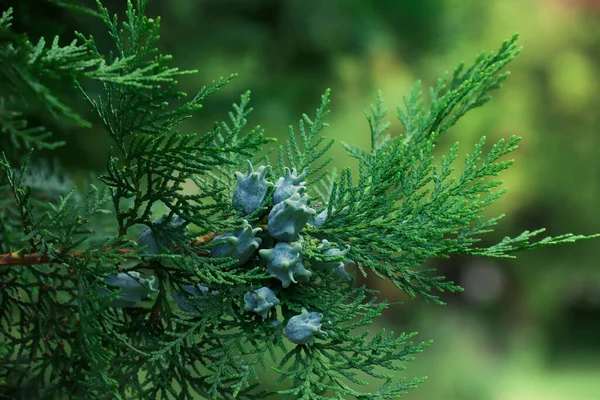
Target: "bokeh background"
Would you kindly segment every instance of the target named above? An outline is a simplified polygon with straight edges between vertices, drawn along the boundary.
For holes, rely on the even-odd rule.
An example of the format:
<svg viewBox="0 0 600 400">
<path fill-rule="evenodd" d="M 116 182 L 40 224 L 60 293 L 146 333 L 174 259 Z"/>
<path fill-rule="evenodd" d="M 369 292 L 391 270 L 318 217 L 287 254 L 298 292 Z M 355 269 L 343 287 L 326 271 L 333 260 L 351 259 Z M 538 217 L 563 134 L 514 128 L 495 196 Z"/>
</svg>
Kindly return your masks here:
<svg viewBox="0 0 600 400">
<path fill-rule="evenodd" d="M 302 112 L 312 113 L 326 87 L 332 89 L 331 117 L 327 135 L 338 141 L 332 153 L 337 170 L 356 163 L 344 153 L 340 141 L 364 147 L 369 145 L 368 127 L 363 113 L 381 88 L 393 121 L 395 109 L 418 78 L 428 87 L 445 71 L 453 69 L 461 60 L 470 61 L 481 51 L 493 50 L 517 31 L 525 51 L 509 66 L 512 75 L 486 106 L 470 113 L 441 141 L 440 152 L 459 140 L 464 152 L 484 134 L 491 140 L 517 135 L 525 137 L 514 157 L 516 164 L 503 174 L 508 192 L 488 211 L 490 216 L 506 213 L 496 232 L 484 238 L 484 243 L 492 244 L 507 236 L 545 226 L 551 236 L 567 232 L 586 234 L 600 232 L 600 134 L 600 0 L 228 0 L 151 0 L 149 14 L 162 15 L 162 50 L 174 56 L 174 65 L 200 71 L 180 81 L 190 94 L 219 76 L 238 73 L 237 79 L 207 102 L 205 109 L 186 124 L 184 129 L 201 133 L 223 118 L 242 92 L 251 89 L 255 111 L 249 122 L 265 127 L 269 135 L 285 140 L 288 125 L 296 123 Z M 421 340 L 434 339 L 434 343 L 398 376 L 429 376 L 428 380 L 405 398 L 413 400 L 449 399 L 466 400 L 600 400 L 600 239 L 521 255 L 515 260 L 493 260 L 459 257 L 430 263 L 442 274 L 464 286 L 464 293 L 441 296 L 449 305 L 440 307 L 409 299 L 392 286 L 372 276 L 367 283 L 382 291 L 382 297 L 406 303 L 389 311 L 378 324 L 399 331 L 419 331 Z M 0 0 L 0 5 L 16 7 L 16 29 L 29 31 L 32 38 L 59 33 L 66 44 L 74 29 L 95 35 L 101 44 L 109 46 L 102 27 L 95 19 L 60 9 L 41 0 Z M 103 168 L 110 140 L 100 129 L 61 125 L 42 115 L 42 119 L 68 141 L 68 145 L 53 154 L 76 178 Z M 103 1 L 116 13 L 124 9 L 125 0 Z M 401 134 L 399 121 L 395 121 L 391 133 Z"/>
</svg>

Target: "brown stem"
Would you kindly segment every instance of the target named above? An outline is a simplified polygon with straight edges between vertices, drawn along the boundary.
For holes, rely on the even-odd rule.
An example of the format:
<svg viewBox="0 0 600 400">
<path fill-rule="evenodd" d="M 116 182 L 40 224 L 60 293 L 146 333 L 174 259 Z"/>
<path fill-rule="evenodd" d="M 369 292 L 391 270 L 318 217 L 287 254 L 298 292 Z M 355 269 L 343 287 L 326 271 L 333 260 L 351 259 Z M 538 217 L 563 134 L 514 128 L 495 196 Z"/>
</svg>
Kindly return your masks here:
<svg viewBox="0 0 600 400">
<path fill-rule="evenodd" d="M 38 253 L 26 254 L 21 254 L 12 251 L 5 254 L 0 254 L 0 266 L 17 266 L 15 265 L 25 266 L 52 263 L 54 261 L 47 254 L 39 255 Z M 214 232 L 196 238 L 192 245 L 195 246 L 199 246 L 209 242 L 218 234 Z M 122 255 L 130 254 L 135 252 L 135 250 L 129 249 L 119 249 L 114 251 L 114 253 Z M 72 256 L 78 256 L 84 253 L 84 250 L 71 250 L 67 253 Z M 197 255 L 204 256 L 209 255 L 205 252 L 197 251 Z M 102 250 L 106 253 L 112 251 L 110 248 Z M 61 250 L 56 251 L 61 253 Z M 95 250 L 91 252 L 97 252 Z"/>
<path fill-rule="evenodd" d="M 4 266 L 19 265 L 24 266 L 42 264 L 50 263 L 54 261 L 47 254 L 39 255 L 38 253 L 26 254 L 22 255 L 18 253 L 10 252 L 5 254 L 0 254 L 0 266 Z M 116 254 L 129 254 L 134 252 L 134 250 L 128 249 L 120 249 L 115 251 Z M 74 256 L 78 256 L 84 253 L 84 250 L 70 250 L 67 254 Z M 103 250 L 103 252 L 108 252 L 112 250 L 109 248 Z"/>
</svg>

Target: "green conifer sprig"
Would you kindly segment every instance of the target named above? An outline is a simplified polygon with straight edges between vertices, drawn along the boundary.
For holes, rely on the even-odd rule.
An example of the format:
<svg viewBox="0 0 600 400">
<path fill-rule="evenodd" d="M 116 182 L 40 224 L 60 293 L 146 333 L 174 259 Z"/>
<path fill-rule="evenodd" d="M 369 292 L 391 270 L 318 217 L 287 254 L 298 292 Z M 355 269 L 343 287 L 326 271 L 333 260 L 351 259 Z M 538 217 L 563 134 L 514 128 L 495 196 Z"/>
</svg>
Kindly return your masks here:
<svg viewBox="0 0 600 400">
<path fill-rule="evenodd" d="M 136 57 L 122 54 L 120 58 L 111 59 L 107 62 L 106 58 L 98 53 L 93 41 L 77 33 L 80 43 L 75 40 L 65 46 L 59 45 L 59 36 L 54 37 L 49 47 L 45 38 L 41 37 L 35 45 L 24 34 L 17 34 L 11 31 L 12 9 L 4 11 L 0 20 L 0 52 L 3 62 L 0 66 L 0 78 L 7 83 L 10 94 L 25 98 L 30 94 L 37 98 L 40 104 L 56 117 L 64 117 L 83 125 L 90 126 L 87 121 L 55 95 L 45 82 L 55 79 L 69 79 L 74 83 L 78 80 L 90 79 L 141 88 L 150 87 L 160 82 L 167 81 L 179 72 L 173 69 L 161 70 L 159 74 L 154 71 L 159 62 L 154 62 L 138 69 L 135 64 Z M 101 11 L 107 11 L 101 7 Z"/>
<path fill-rule="evenodd" d="M 234 212 L 231 202 L 236 183 L 235 172 L 247 167 L 247 161 L 253 159 L 255 153 L 251 150 L 260 146 L 259 141 L 264 140 L 263 144 L 274 140 L 273 138 L 263 137 L 264 131 L 259 125 L 246 132 L 247 118 L 253 110 L 250 105 L 250 92 L 246 91 L 240 98 L 239 104 L 233 104 L 233 110 L 228 113 L 229 121 L 223 121 L 215 125 L 214 129 L 210 134 L 213 140 L 211 144 L 213 148 L 223 149 L 223 153 L 218 155 L 218 163 L 213 165 L 214 171 L 207 170 L 205 175 L 192 175 L 191 178 L 205 198 L 209 198 L 217 205 L 227 205 L 231 208 L 222 209 L 228 215 Z M 253 161 L 259 162 L 261 158 Z"/>
<path fill-rule="evenodd" d="M 312 165 L 324 155 L 325 155 L 334 143 L 333 139 L 327 141 L 325 137 L 319 134 L 329 125 L 324 120 L 329 113 L 327 107 L 330 101 L 330 92 L 328 88 L 321 98 L 321 103 L 312 120 L 304 113 L 298 125 L 301 143 L 300 144 L 293 126 L 289 126 L 289 138 L 285 145 L 279 148 L 279 173 L 283 176 L 284 166 L 288 166 L 295 169 L 300 173 L 305 170 L 308 177 L 320 172 L 331 162 L 331 157 L 327 158 L 316 165 Z M 324 172 L 306 181 L 308 185 L 318 182 L 328 172 Z M 287 156 L 287 164 L 285 161 L 285 156 Z"/>
<path fill-rule="evenodd" d="M 493 191 L 503 182 L 493 178 L 512 164 L 512 160 L 500 161 L 502 157 L 515 150 L 520 139 L 516 137 L 498 141 L 484 156 L 485 136 L 476 144 L 471 155 L 467 155 L 462 173 L 458 177 L 452 176 L 458 149 L 457 142 L 436 166 L 432 153 L 437 139 L 468 111 L 485 103 L 489 98 L 488 92 L 497 88 L 508 75 L 500 72 L 503 66 L 519 53 L 515 36 L 501 46 L 498 52 L 481 55 L 474 64 L 463 72 L 463 64 L 455 71 L 449 83 L 443 77 L 430 92 L 430 108 L 426 110 L 421 99 L 420 83 L 416 85 L 410 98 L 405 99 L 406 111 L 399 107 L 398 116 L 404 127 L 404 136 L 391 139 L 383 135 L 390 124 L 385 121 L 386 111 L 379 96 L 368 117 L 371 130 L 372 148 L 370 154 L 346 144 L 350 154 L 359 160 L 360 174 L 358 183 L 353 185 L 349 169 L 344 170 L 340 179 L 332 189 L 327 214 L 333 217 L 322 226 L 313 229 L 315 234 L 326 235 L 340 244 L 350 243 L 352 249 L 349 258 L 356 260 L 360 271 L 366 276 L 366 267 L 381 277 L 390 279 L 397 286 L 411 296 L 420 295 L 435 302 L 441 302 L 431 291 L 455 291 L 461 288 L 436 276 L 430 276 L 431 271 L 415 270 L 429 258 L 447 257 L 451 254 L 473 254 L 503 257 L 514 251 L 573 241 L 584 237 L 568 235 L 545 239 L 530 245 L 526 241 L 541 231 L 535 232 L 515 240 L 507 239 L 500 244 L 486 249 L 471 249 L 472 245 L 480 240 L 477 236 L 490 231 L 501 217 L 484 220 L 481 212 L 502 194 L 503 190 Z M 333 207 L 340 211 L 332 212 Z"/>
<path fill-rule="evenodd" d="M 413 344 L 411 340 L 417 333 L 398 335 L 381 330 L 372 336 L 363 328 L 370 325 L 386 309 L 393 305 L 385 301 L 379 303 L 374 296 L 377 292 L 361 287 L 353 288 L 349 285 L 341 285 L 337 279 L 322 279 L 318 286 L 298 287 L 283 300 L 284 304 L 289 304 L 289 308 L 298 311 L 300 306 L 312 309 L 326 310 L 326 322 L 322 325 L 328 340 L 316 342 L 313 346 L 299 346 L 288 351 L 280 360 L 276 369 L 280 375 L 278 383 L 292 382 L 292 387 L 280 392 L 291 395 L 295 398 L 318 399 L 341 397 L 386 399 L 400 397 L 409 389 L 414 387 L 424 379 L 417 378 L 409 380 L 400 379 L 392 372 L 406 369 L 403 363 L 411 360 L 413 355 L 421 352 L 430 342 Z M 379 390 L 364 392 L 359 387 L 368 385 L 364 379 L 368 377 L 383 381 Z"/>
<path fill-rule="evenodd" d="M 18 166 L 9 148 L 2 148 L 0 192 L 12 195 L 0 197 L 0 233 L 5 254 L 0 254 L 0 397 L 51 398 L 246 399 L 282 397 L 297 399 L 357 398 L 374 399 L 400 398 L 424 378 L 399 379 L 399 371 L 431 342 L 413 343 L 414 333 L 368 332 L 368 327 L 392 304 L 376 300 L 377 291 L 355 286 L 344 268 L 354 265 L 361 274 L 373 273 L 392 282 L 403 292 L 442 304 L 437 292 L 463 290 L 422 266 L 428 259 L 460 254 L 511 258 L 513 252 L 583 240 L 595 236 L 563 235 L 530 242 L 541 231 L 527 232 L 489 247 L 477 247 L 481 235 L 490 231 L 501 217 L 485 219 L 481 212 L 503 193 L 497 175 L 513 163 L 503 158 L 517 147 L 519 137 L 486 146 L 485 137 L 476 144 L 461 168 L 457 168 L 458 143 L 439 159 L 432 152 L 438 140 L 468 111 L 485 103 L 508 75 L 501 69 L 520 52 L 514 36 L 497 51 L 481 55 L 469 68 L 463 65 L 437 82 L 425 104 L 419 83 L 397 113 L 404 135 L 392 137 L 380 93 L 366 118 L 372 135 L 370 151 L 344 145 L 360 166 L 356 183 L 349 168 L 326 172 L 327 152 L 334 142 L 323 137 L 330 93 L 327 89 L 314 116 L 303 115 L 296 130 L 291 127 L 289 140 L 279 148 L 279 163 L 272 165 L 262 146 L 272 141 L 259 126 L 248 130 L 250 93 L 244 93 L 227 118 L 205 134 L 183 133 L 181 122 L 201 109 L 202 103 L 234 77 L 220 78 L 189 99 L 176 85 L 179 75 L 193 73 L 170 66 L 171 58 L 157 50 L 159 20 L 145 16 L 147 0 L 128 1 L 124 20 L 110 14 L 100 1 L 87 13 L 101 19 L 113 43 L 112 54 L 100 53 L 94 38 L 77 34 L 78 41 L 66 46 L 29 43 L 26 36 L 10 32 L 10 11 L 0 19 L 0 74 L 8 80 L 11 105 L 22 107 L 13 90 L 24 85 L 56 116 L 84 123 L 82 118 L 43 84 L 48 79 L 67 78 L 76 85 L 115 144 L 100 183 L 89 184 L 87 191 L 76 191 L 61 185 L 35 185 L 40 178 L 25 158 Z M 287 168 L 306 173 L 309 197 L 291 196 L 274 209 L 273 185 Z M 224 242 L 212 239 L 224 232 L 235 245 L 239 227 L 246 227 L 256 248 L 248 260 L 210 256 Z M 235 172 L 248 169 L 248 162 L 265 176 L 241 173 L 249 191 L 256 189 L 259 203 L 245 216 Z M 276 305 L 259 314 L 246 309 L 245 295 L 262 288 L 277 298 Z M 52 147 L 42 130 L 24 137 L 25 124 L 8 133 L 27 147 Z M 275 373 L 283 387 L 269 387 L 258 381 L 260 368 Z M 291 265 L 301 273 L 297 282 L 280 279 Z M 86 83 L 90 80 L 102 81 L 103 91 L 92 95 Z M 76 1 L 51 0 L 81 11 Z M 8 132 L 10 122 L 0 114 L 0 130 Z M 284 209 L 290 220 L 278 221 L 274 215 Z M 189 182 L 196 184 L 195 193 L 183 188 Z M 381 382 L 378 388 L 367 387 L 367 380 Z M 159 208 L 168 210 L 160 219 L 154 219 Z M 275 277 L 265 264 L 279 268 Z M 341 265 L 343 274 L 327 270 Z M 283 250 L 272 259 L 276 244 Z M 275 240 L 275 235 L 295 241 Z"/>
<path fill-rule="evenodd" d="M 133 57 L 128 67 L 132 71 L 152 71 L 151 80 L 152 86 L 141 88 L 137 86 L 105 83 L 105 97 L 97 99 L 86 97 L 101 119 L 107 131 L 115 142 L 122 159 L 109 156 L 107 172 L 101 179 L 112 189 L 115 202 L 122 197 L 134 198 L 134 204 L 127 210 L 120 210 L 117 214 L 120 232 L 124 234 L 133 225 L 143 223 L 149 218 L 152 207 L 156 202 L 161 202 L 171 209 L 178 209 L 178 215 L 204 229 L 215 230 L 203 216 L 228 211 L 218 187 L 208 188 L 203 177 L 212 172 L 216 165 L 236 165 L 234 154 L 247 156 L 269 141 L 259 128 L 242 136 L 241 130 L 245 124 L 249 94 L 243 95 L 239 106 L 235 106 L 236 115 L 231 115 L 232 128 L 224 123 L 215 127 L 214 131 L 201 136 L 194 134 L 182 134 L 177 130 L 180 123 L 202 107 L 202 102 L 231 80 L 233 76 L 218 79 L 208 86 L 203 88 L 190 100 L 173 108 L 171 103 L 181 100 L 186 94 L 177 89 L 176 79 L 179 75 L 192 73 L 196 71 L 183 71 L 166 66 L 171 56 L 159 54 L 156 47 L 160 19 L 155 20 L 144 15 L 145 2 L 137 2 L 137 9 L 130 1 L 126 12 L 127 20 L 120 25 L 116 16 L 111 18 L 107 9 L 99 4 L 100 12 L 114 42 L 116 54 L 125 59 Z M 202 192 L 194 195 L 182 195 L 182 186 L 188 179 L 195 179 Z M 213 173 L 212 177 L 214 185 L 219 182 Z M 95 49 L 93 39 L 88 39 L 88 43 Z M 207 199 L 214 200 L 212 204 L 206 204 Z"/>
<path fill-rule="evenodd" d="M 12 145 L 16 148 L 22 148 L 26 149 L 35 148 L 36 150 L 47 149 L 54 149 L 63 145 L 65 141 L 51 141 L 52 133 L 42 126 L 33 127 L 29 127 L 28 120 L 24 118 L 23 113 L 4 109 L 4 105 L 5 101 L 0 101 L 0 120 L 2 123 L 0 134 L 8 136 Z"/>
</svg>

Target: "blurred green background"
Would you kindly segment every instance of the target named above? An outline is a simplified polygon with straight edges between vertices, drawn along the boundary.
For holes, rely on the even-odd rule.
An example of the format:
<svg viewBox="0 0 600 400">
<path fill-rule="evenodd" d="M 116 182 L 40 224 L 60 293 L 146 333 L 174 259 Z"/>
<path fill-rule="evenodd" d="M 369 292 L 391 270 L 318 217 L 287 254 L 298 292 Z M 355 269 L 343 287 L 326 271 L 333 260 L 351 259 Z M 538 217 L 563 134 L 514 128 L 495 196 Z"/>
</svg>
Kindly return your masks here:
<svg viewBox="0 0 600 400">
<path fill-rule="evenodd" d="M 545 226 L 551 236 L 567 232 L 590 234 L 600 231 L 600 163 L 598 159 L 600 118 L 600 1 L 588 0 L 326 0 L 151 0 L 149 14 L 162 16 L 162 50 L 174 56 L 174 65 L 200 71 L 180 81 L 190 94 L 219 76 L 240 73 L 232 83 L 207 102 L 205 109 L 185 125 L 186 130 L 202 133 L 223 117 L 244 90 L 251 89 L 255 111 L 249 123 L 263 125 L 269 135 L 284 139 L 289 125 L 295 123 L 302 112 L 312 113 L 326 87 L 332 88 L 331 118 L 327 134 L 338 142 L 332 153 L 337 169 L 356 164 L 345 153 L 339 141 L 361 146 L 369 146 L 368 127 L 363 113 L 381 88 L 393 121 L 396 108 L 418 78 L 428 88 L 445 70 L 451 70 L 462 60 L 469 62 L 481 51 L 493 50 L 517 31 L 525 50 L 509 67 L 513 74 L 489 104 L 468 114 L 439 145 L 441 152 L 459 140 L 465 153 L 482 134 L 493 140 L 514 135 L 525 137 L 514 157 L 516 164 L 502 176 L 509 191 L 489 211 L 490 216 L 507 213 L 496 231 L 483 239 L 489 245 L 507 236 Z M 398 331 L 420 331 L 420 340 L 434 339 L 434 343 L 399 376 L 429 376 L 428 380 L 405 398 L 409 399 L 512 400 L 600 400 L 600 239 L 521 255 L 515 260 L 490 260 L 460 257 L 430 263 L 466 289 L 464 293 L 442 296 L 449 306 L 441 307 L 405 298 L 397 289 L 373 276 L 367 280 L 389 300 L 402 300 L 406 303 L 389 311 L 378 325 Z M 109 44 L 96 20 L 49 5 L 45 1 L 0 0 L 0 4 L 15 6 L 17 29 L 30 31 L 32 37 L 60 33 L 65 44 L 74 29 L 97 36 L 102 45 Z M 76 177 L 103 168 L 110 140 L 100 129 L 84 130 L 74 126 L 61 126 L 58 130 L 70 143 L 55 154 Z M 124 0 L 103 1 L 116 13 L 124 9 Z M 392 133 L 401 134 L 399 121 L 394 121 Z"/>
</svg>

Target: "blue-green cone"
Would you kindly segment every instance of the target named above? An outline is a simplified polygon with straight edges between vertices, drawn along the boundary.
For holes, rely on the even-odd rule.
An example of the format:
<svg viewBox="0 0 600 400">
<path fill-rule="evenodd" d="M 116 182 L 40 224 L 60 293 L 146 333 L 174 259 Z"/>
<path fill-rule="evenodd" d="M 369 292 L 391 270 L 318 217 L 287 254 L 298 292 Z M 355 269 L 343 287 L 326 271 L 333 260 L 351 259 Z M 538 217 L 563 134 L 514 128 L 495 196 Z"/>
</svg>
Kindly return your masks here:
<svg viewBox="0 0 600 400">
<path fill-rule="evenodd" d="M 346 258 L 342 261 L 321 261 L 314 259 L 310 259 L 310 264 L 313 270 L 325 271 L 329 273 L 333 273 L 333 275 L 340 279 L 347 280 L 351 279 L 350 275 L 346 272 L 345 267 L 346 264 L 355 264 L 352 260 Z M 349 245 L 344 251 L 337 248 L 332 248 L 331 244 L 327 239 L 323 239 L 321 243 L 317 248 L 325 250 L 321 253 L 324 255 L 333 256 L 344 256 L 351 250 Z"/>
<path fill-rule="evenodd" d="M 301 251 L 302 247 L 300 243 L 291 243 L 281 242 L 271 249 L 265 249 L 259 250 L 259 256 L 265 261 L 268 272 L 273 275 L 282 282 L 282 288 L 288 288 L 292 282 L 297 283 L 297 279 L 308 280 L 312 274 L 310 271 L 306 270 L 302 262 L 301 255 Z"/>
<path fill-rule="evenodd" d="M 254 312 L 259 315 L 264 319 L 266 319 L 269 311 L 274 307 L 280 303 L 275 294 L 269 287 L 263 287 L 250 292 L 247 292 L 244 296 L 245 307 L 245 311 L 249 311 Z"/>
<path fill-rule="evenodd" d="M 286 173 L 284 177 L 279 178 L 275 185 L 275 189 L 273 195 L 273 204 L 277 204 L 291 197 L 295 194 L 303 195 L 306 191 L 306 182 L 302 181 L 306 178 L 306 170 L 299 175 L 298 176 L 295 168 L 290 172 L 289 168 L 285 168 Z"/>
<path fill-rule="evenodd" d="M 137 244 L 138 248 L 142 248 L 142 253 L 147 254 L 159 254 L 169 252 L 165 248 L 168 243 L 164 233 L 153 231 L 151 227 L 146 226 L 140 234 Z M 183 225 L 187 222 L 176 214 L 175 213 L 169 223 L 170 226 L 175 229 L 181 228 L 182 233 L 188 227 Z M 163 223 L 169 214 L 165 214 L 153 221 L 153 225 L 157 225 Z"/>
<path fill-rule="evenodd" d="M 301 314 L 290 318 L 285 328 L 283 335 L 286 337 L 292 342 L 296 344 L 305 344 L 314 345 L 314 336 L 326 335 L 326 332 L 321 330 L 321 322 L 323 315 L 317 312 L 309 312 L 303 308 Z"/>
<path fill-rule="evenodd" d="M 260 208 L 267 194 L 269 187 L 273 187 L 273 183 L 265 180 L 265 176 L 268 169 L 264 166 L 259 167 L 255 173 L 251 162 L 248 160 L 248 173 L 245 177 L 241 172 L 235 172 L 238 181 L 232 199 L 236 207 L 244 216 L 252 213 Z"/>
<path fill-rule="evenodd" d="M 306 194 L 302 197 L 297 193 L 291 197 L 276 205 L 271 210 L 268 219 L 268 230 L 270 235 L 277 240 L 291 242 L 298 239 L 300 231 L 306 224 L 310 218 L 316 214 L 316 211 L 307 205 L 308 197 Z"/>
<path fill-rule="evenodd" d="M 262 241 L 260 237 L 255 237 L 257 233 L 261 232 L 262 228 L 254 228 L 244 219 L 243 224 L 240 229 L 217 236 L 213 240 L 213 242 L 223 242 L 223 243 L 210 249 L 211 257 L 217 258 L 228 257 L 238 260 L 233 266 L 239 266 L 248 261 L 259 247 Z"/>
<path fill-rule="evenodd" d="M 128 273 L 123 272 L 113 275 L 104 279 L 104 280 L 108 285 L 120 288 L 119 297 L 113 300 L 111 304 L 115 308 L 137 307 L 140 305 L 141 301 L 149 297 L 153 293 L 158 291 L 154 286 L 155 284 L 155 277 L 151 275 L 150 279 L 140 278 L 140 273 L 136 271 L 130 271 Z"/>
</svg>

